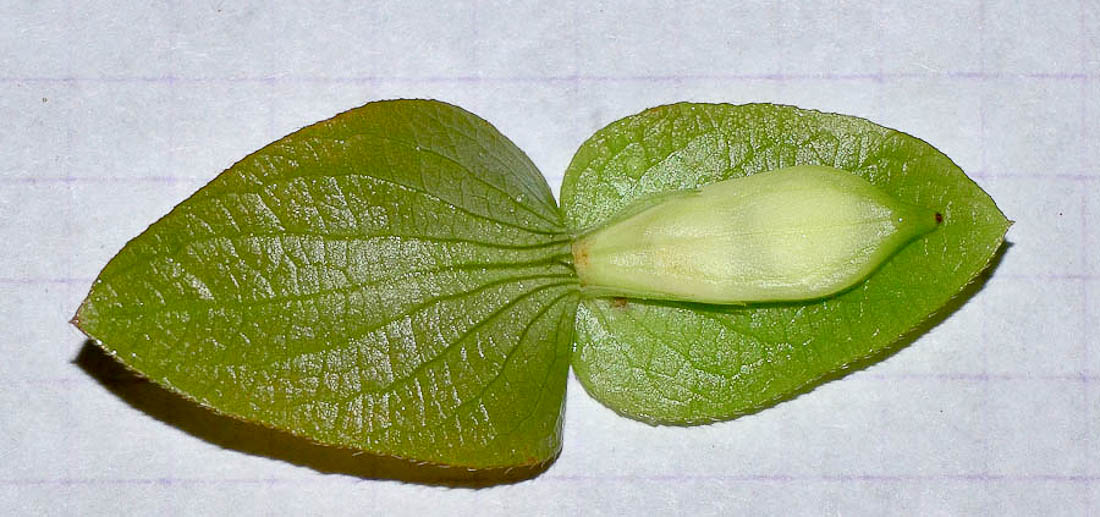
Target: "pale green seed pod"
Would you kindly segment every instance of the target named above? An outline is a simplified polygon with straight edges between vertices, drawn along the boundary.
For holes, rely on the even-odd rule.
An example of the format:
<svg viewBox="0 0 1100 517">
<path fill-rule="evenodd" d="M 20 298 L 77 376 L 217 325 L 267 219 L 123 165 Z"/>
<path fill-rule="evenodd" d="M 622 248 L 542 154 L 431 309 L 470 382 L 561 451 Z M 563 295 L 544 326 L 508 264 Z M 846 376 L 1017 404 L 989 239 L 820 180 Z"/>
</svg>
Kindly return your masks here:
<svg viewBox="0 0 1100 517">
<path fill-rule="evenodd" d="M 573 244 L 574 263 L 583 287 L 589 294 L 724 304 L 802 300 L 829 296 L 859 283 L 907 243 L 935 228 L 942 218 L 938 212 L 900 202 L 857 175 L 830 167 L 801 165 L 713 183 L 699 189 L 663 195 L 630 208 L 622 216 L 580 236 Z"/>
</svg>

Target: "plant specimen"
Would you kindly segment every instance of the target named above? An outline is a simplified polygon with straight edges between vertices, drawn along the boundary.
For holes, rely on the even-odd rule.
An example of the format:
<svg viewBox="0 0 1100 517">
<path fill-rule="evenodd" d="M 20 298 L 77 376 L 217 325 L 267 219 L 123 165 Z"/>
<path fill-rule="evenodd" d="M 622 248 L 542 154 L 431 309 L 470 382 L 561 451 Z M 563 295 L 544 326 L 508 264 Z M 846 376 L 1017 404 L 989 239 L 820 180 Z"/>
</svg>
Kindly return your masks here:
<svg viewBox="0 0 1100 517">
<path fill-rule="evenodd" d="M 1010 224 L 984 192 L 944 155 L 921 140 L 858 118 L 776 105 L 675 104 L 651 109 L 610 124 L 582 145 L 565 174 L 559 208 L 542 175 L 521 151 L 487 122 L 457 107 L 436 101 L 404 100 L 371 103 L 290 134 L 239 161 L 129 243 L 103 270 L 73 322 L 119 361 L 153 381 L 219 413 L 284 430 L 319 443 L 431 463 L 478 469 L 543 464 L 560 452 L 563 406 L 569 366 L 592 396 L 623 415 L 654 424 L 696 424 L 728 419 L 774 404 L 888 349 L 962 290 L 988 265 Z"/>
</svg>

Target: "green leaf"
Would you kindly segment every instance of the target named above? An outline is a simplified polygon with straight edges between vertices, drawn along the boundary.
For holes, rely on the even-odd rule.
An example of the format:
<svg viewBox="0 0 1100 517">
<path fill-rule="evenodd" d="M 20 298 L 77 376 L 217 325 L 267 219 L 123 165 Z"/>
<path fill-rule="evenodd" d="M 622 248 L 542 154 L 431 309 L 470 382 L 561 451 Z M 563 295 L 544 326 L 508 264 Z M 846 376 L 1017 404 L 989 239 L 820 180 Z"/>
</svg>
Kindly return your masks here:
<svg viewBox="0 0 1100 517">
<path fill-rule="evenodd" d="M 939 211 L 944 215 L 940 228 L 909 243 L 864 281 L 836 296 L 810 301 L 732 306 L 585 297 L 577 310 L 573 366 L 580 381 L 596 399 L 626 416 L 657 424 L 695 424 L 733 418 L 783 400 L 862 360 L 878 356 L 956 295 L 986 267 L 1002 242 L 1009 223 L 988 196 L 948 158 L 923 141 L 858 118 L 774 105 L 742 105 L 679 104 L 655 108 L 613 123 L 584 143 L 568 168 L 562 188 L 562 203 L 567 225 L 577 233 L 601 225 L 640 200 L 733 178 L 801 164 L 828 166 L 852 172 L 902 202 Z"/>
<path fill-rule="evenodd" d="M 441 464 L 478 468 L 539 464 L 554 458 L 561 448 L 562 412 L 577 292 L 569 254 L 569 240 L 547 184 L 529 159 L 487 122 L 459 108 L 438 102 L 406 100 L 372 103 L 308 127 L 271 144 L 234 165 L 135 238 L 106 266 L 74 320 L 89 336 L 124 363 L 154 381 L 223 414 L 279 428 L 319 443 Z"/>
</svg>

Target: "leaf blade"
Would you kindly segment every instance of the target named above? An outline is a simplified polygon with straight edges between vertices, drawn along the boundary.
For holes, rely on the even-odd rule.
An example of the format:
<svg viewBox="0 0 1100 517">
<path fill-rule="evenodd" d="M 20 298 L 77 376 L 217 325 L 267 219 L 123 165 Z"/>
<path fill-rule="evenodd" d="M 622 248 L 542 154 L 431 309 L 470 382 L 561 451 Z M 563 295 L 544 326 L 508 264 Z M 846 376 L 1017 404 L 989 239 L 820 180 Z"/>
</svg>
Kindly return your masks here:
<svg viewBox="0 0 1100 517">
<path fill-rule="evenodd" d="M 803 303 L 758 304 L 745 307 L 584 299 L 577 312 L 576 349 L 573 364 L 579 380 L 594 397 L 624 415 L 657 424 L 695 424 L 732 418 L 765 407 L 815 384 L 846 367 L 881 352 L 947 302 L 985 267 L 1002 241 L 1008 222 L 989 198 L 946 157 L 927 144 L 912 137 L 854 117 L 826 114 L 786 106 L 677 104 L 652 109 L 608 125 L 582 146 L 567 170 L 561 196 L 567 224 L 576 231 L 597 226 L 637 200 L 667 192 L 697 187 L 733 177 L 802 164 L 830 166 L 854 172 L 901 200 L 944 212 L 944 227 L 906 246 L 866 281 L 837 296 Z"/>
<path fill-rule="evenodd" d="M 153 380 L 222 413 L 280 428 L 318 442 L 417 460 L 477 469 L 543 463 L 557 455 L 571 331 L 577 284 L 568 260 L 569 241 L 543 177 L 518 149 L 485 121 L 456 107 L 432 101 L 389 101 L 369 104 L 294 133 L 254 153 L 226 171 L 132 241 L 106 266 L 75 318 L 82 330 L 122 361 Z"/>
</svg>

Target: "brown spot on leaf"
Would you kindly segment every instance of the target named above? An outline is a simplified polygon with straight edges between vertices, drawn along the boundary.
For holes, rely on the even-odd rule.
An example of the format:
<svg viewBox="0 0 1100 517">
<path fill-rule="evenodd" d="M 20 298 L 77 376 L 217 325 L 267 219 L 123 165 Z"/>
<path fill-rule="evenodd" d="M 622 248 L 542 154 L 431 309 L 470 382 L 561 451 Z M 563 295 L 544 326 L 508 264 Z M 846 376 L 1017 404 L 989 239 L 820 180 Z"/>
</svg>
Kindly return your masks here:
<svg viewBox="0 0 1100 517">
<path fill-rule="evenodd" d="M 572 250 L 574 258 L 574 263 L 576 267 L 581 268 L 587 267 L 589 263 L 589 255 L 587 246 L 579 243 L 575 243 Z"/>
<path fill-rule="evenodd" d="M 941 213 L 937 212 L 935 214 L 935 219 L 937 224 L 939 224 L 943 222 L 943 216 Z"/>
<path fill-rule="evenodd" d="M 612 299 L 612 306 L 616 308 L 625 308 L 628 302 L 626 298 L 620 297 L 616 297 Z"/>
</svg>

